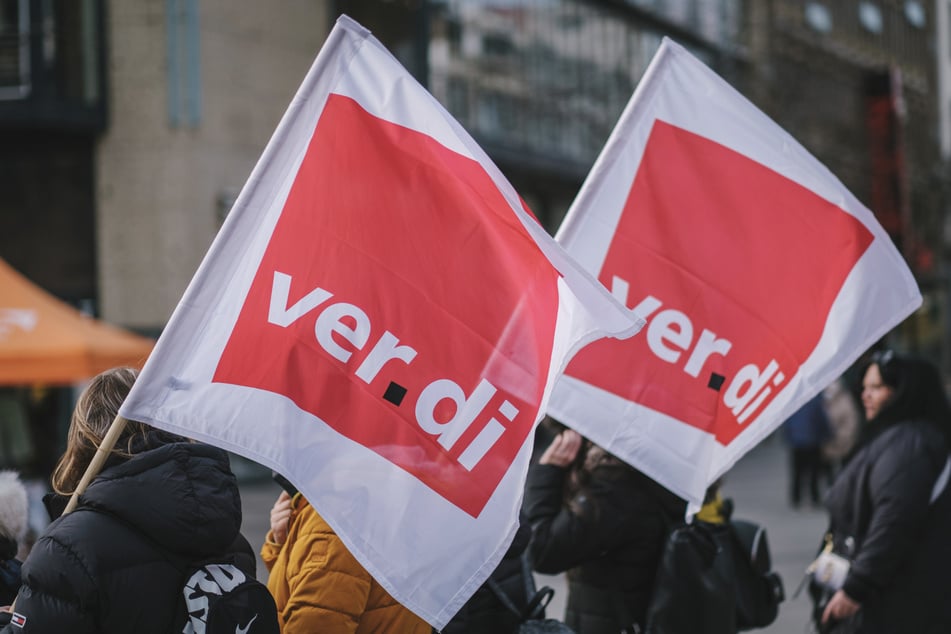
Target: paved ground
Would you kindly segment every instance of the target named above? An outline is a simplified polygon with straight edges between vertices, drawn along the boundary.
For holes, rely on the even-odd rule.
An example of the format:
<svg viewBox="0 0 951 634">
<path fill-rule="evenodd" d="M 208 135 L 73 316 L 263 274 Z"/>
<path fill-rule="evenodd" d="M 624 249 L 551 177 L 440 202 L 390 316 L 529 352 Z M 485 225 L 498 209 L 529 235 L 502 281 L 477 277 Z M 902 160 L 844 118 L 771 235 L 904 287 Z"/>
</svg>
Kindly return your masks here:
<svg viewBox="0 0 951 634">
<path fill-rule="evenodd" d="M 796 600 L 791 599 L 806 566 L 812 558 L 826 526 L 826 513 L 817 509 L 793 510 L 788 506 L 788 456 L 780 437 L 769 438 L 748 454 L 726 475 L 723 492 L 735 502 L 735 517 L 756 521 L 766 526 L 775 568 L 784 579 L 788 600 L 782 605 L 779 616 L 773 625 L 760 631 L 769 634 L 803 634 L 808 631 L 809 602 L 804 593 Z M 244 509 L 244 533 L 255 546 L 261 545 L 269 524 L 269 510 L 279 491 L 278 486 L 264 479 L 259 478 L 242 485 Z M 538 585 L 550 585 L 557 591 L 548 611 L 548 616 L 558 618 L 563 614 L 565 591 L 563 576 L 538 576 Z M 262 563 L 259 567 L 259 577 L 265 579 L 266 575 Z"/>
</svg>

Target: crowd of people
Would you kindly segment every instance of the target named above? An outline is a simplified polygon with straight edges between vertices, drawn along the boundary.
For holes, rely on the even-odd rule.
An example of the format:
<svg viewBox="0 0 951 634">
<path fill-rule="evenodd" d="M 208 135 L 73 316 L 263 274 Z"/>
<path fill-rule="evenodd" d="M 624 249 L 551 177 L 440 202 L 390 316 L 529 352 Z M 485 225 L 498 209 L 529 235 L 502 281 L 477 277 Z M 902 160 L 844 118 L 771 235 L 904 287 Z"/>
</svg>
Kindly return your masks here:
<svg viewBox="0 0 951 634">
<path fill-rule="evenodd" d="M 24 557 L 22 543 L 26 530 L 27 496 L 15 473 L 0 471 L 0 607 L 0 634 L 205 631 L 191 603 L 182 628 L 181 605 L 186 563 L 227 559 L 230 578 L 256 578 L 254 547 L 242 536 L 239 488 L 225 452 L 130 420 L 100 472 L 79 497 L 75 512 L 63 511 L 137 376 L 133 369 L 117 368 L 97 376 L 80 396 L 70 422 L 66 450 L 53 473 L 45 506 L 53 521 Z M 800 504 L 804 485 L 813 504 L 825 504 L 830 520 L 824 548 L 812 570 L 809 590 L 814 602 L 814 629 L 824 633 L 951 632 L 951 611 L 944 574 L 951 568 L 951 457 L 951 411 L 939 373 L 931 363 L 886 352 L 875 353 L 862 368 L 862 425 L 842 423 L 835 404 L 849 390 L 839 381 L 795 414 L 785 428 L 793 449 L 791 502 Z M 529 565 L 542 574 L 567 573 L 567 593 L 563 629 L 580 634 L 674 632 L 658 618 L 657 596 L 675 596 L 657 588 L 675 529 L 684 526 L 686 503 L 650 478 L 573 431 L 549 420 L 541 428 L 545 438 L 529 471 L 519 532 L 498 568 L 442 632 L 517 632 L 527 618 L 540 618 L 545 598 L 526 579 Z M 270 528 L 259 552 L 268 570 L 267 588 L 272 607 L 240 632 L 390 632 L 430 634 L 430 626 L 391 596 L 357 561 L 326 521 L 290 483 L 278 477 L 285 487 L 271 509 Z M 720 528 L 730 523 L 729 508 L 714 485 L 687 541 L 713 536 L 715 555 L 737 539 Z M 722 617 L 703 632 L 738 631 L 744 619 Z M 740 575 L 735 563 L 720 562 L 716 579 Z M 842 563 L 838 575 L 823 574 L 830 557 Z M 818 491 L 822 476 L 830 483 L 823 500 Z M 780 594 L 776 584 L 766 583 L 763 591 Z"/>
</svg>

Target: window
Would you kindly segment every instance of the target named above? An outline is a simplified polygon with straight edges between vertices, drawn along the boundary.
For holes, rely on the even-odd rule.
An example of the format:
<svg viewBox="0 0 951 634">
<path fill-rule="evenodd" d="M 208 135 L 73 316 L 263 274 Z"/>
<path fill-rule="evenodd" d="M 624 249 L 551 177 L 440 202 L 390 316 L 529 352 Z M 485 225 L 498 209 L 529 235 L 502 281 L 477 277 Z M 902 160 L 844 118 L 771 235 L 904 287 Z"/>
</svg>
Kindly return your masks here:
<svg viewBox="0 0 951 634">
<path fill-rule="evenodd" d="M 926 16 L 924 8 L 920 1 L 916 0 L 907 0 L 904 5 L 904 11 L 905 17 L 909 24 L 917 28 L 922 29 L 926 26 Z"/>
<path fill-rule="evenodd" d="M 28 95 L 30 91 L 29 10 L 29 0 L 0 0 L 0 99 L 19 99 Z"/>
<path fill-rule="evenodd" d="M 824 5 L 818 2 L 807 2 L 805 9 L 805 20 L 807 25 L 816 31 L 822 33 L 827 33 L 831 32 L 833 24 L 831 14 L 828 8 Z"/>
<path fill-rule="evenodd" d="M 169 122 L 174 127 L 185 125 L 193 127 L 199 125 L 201 113 L 201 92 L 198 13 L 197 0 L 166 0 L 168 110 Z"/>
<path fill-rule="evenodd" d="M 871 2 L 860 2 L 858 9 L 858 13 L 859 21 L 863 28 L 869 32 L 875 34 L 879 34 L 882 32 L 883 24 L 881 9 L 875 4 Z"/>
</svg>

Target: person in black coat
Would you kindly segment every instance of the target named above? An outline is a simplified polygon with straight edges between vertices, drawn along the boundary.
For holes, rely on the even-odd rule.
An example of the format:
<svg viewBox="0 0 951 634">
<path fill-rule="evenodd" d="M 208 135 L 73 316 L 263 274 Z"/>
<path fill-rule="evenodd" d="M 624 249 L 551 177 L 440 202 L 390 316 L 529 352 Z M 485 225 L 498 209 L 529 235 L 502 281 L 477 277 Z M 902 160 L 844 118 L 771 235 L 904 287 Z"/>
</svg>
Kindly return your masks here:
<svg viewBox="0 0 951 634">
<path fill-rule="evenodd" d="M 17 558 L 19 548 L 28 528 L 28 495 L 16 472 L 10 471 L 0 471 L 0 608 L 9 605 L 19 590 L 21 583 L 21 563 Z"/>
<path fill-rule="evenodd" d="M 948 572 L 951 568 L 951 487 L 941 487 L 941 476 L 948 463 L 951 432 L 951 411 L 937 369 L 926 361 L 900 357 L 890 351 L 875 354 L 864 375 L 862 400 L 867 420 L 855 449 L 826 497 L 834 551 L 852 561 L 843 586 L 835 592 L 812 590 L 817 600 L 815 617 L 822 631 L 875 633 L 914 632 L 918 634 L 951 632 L 951 608 L 948 601 Z"/>
<path fill-rule="evenodd" d="M 534 586 L 534 582 L 526 578 L 523 563 L 523 556 L 530 539 L 531 532 L 527 525 L 523 523 L 519 527 L 511 545 L 489 578 L 470 598 L 442 630 L 440 634 L 467 634 L 481 632 L 496 634 L 516 634 L 522 621 L 521 617 L 513 612 L 497 594 L 501 592 L 514 607 L 521 611 L 527 610 L 528 602 L 532 597 L 528 596 L 528 589 Z"/>
<path fill-rule="evenodd" d="M 100 474 L 88 486 L 75 511 L 61 516 L 68 495 L 72 493 L 136 378 L 135 370 L 120 367 L 97 376 L 79 398 L 70 426 L 66 450 L 53 475 L 53 488 L 59 495 L 46 500 L 52 516 L 58 517 L 37 541 L 22 567 L 23 585 L 14 605 L 13 622 L 2 629 L 1 634 L 168 633 L 179 619 L 184 579 L 182 570 L 170 558 L 169 552 L 192 560 L 233 552 L 246 575 L 255 575 L 254 551 L 240 534 L 241 514 L 239 491 L 225 451 L 193 442 L 130 420 Z"/>
<path fill-rule="evenodd" d="M 567 571 L 568 587 L 565 623 L 579 634 L 595 634 L 642 630 L 665 537 L 669 528 L 684 518 L 686 503 L 649 478 L 599 447 L 589 443 L 574 431 L 567 429 L 559 434 L 529 471 L 525 511 L 533 530 L 530 553 L 536 571 L 550 575 Z"/>
</svg>

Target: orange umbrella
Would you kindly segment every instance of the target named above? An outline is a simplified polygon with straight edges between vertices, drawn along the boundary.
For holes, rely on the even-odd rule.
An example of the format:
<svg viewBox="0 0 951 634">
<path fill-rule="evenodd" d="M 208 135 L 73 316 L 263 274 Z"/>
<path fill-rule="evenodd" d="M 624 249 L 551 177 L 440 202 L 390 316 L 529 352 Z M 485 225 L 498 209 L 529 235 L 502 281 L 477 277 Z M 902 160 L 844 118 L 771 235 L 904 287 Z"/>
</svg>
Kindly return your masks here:
<svg viewBox="0 0 951 634">
<path fill-rule="evenodd" d="M 85 315 L 41 289 L 0 259 L 0 385 L 21 385 L 34 383 L 65 384 L 89 378 L 109 368 L 121 365 L 142 366 L 154 345 L 153 340 L 126 331 Z"/>
</svg>

